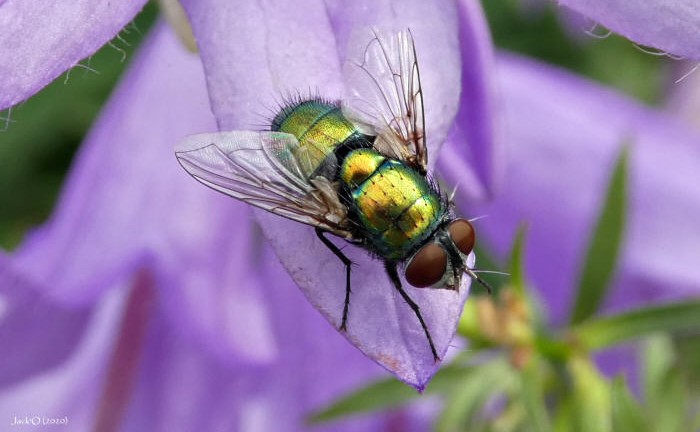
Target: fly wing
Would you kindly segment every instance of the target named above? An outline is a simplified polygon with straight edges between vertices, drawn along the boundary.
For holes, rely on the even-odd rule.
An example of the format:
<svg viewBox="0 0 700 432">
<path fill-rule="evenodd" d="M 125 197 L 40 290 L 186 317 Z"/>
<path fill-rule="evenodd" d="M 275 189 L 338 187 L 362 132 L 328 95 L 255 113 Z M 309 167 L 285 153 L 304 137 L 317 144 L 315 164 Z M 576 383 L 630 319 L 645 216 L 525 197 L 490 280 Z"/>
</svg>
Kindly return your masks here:
<svg viewBox="0 0 700 432">
<path fill-rule="evenodd" d="M 351 234 L 346 225 L 347 208 L 341 204 L 331 184 L 324 178 L 316 178 L 309 181 L 304 176 L 294 155 L 294 149 L 300 146 L 294 135 L 278 132 L 256 132 L 235 131 L 192 135 L 187 138 L 175 148 L 176 157 L 183 168 L 197 180 L 213 189 L 270 212 L 305 224 L 320 228 L 349 239 Z"/>
<path fill-rule="evenodd" d="M 345 67 L 345 94 L 343 102 L 343 114 L 356 123 L 363 133 L 376 136 L 375 148 L 386 155 L 406 162 L 423 174 L 427 171 L 428 157 L 425 141 L 425 133 L 423 99 L 415 48 L 411 30 L 402 31 L 387 37 L 381 35 L 373 28 L 370 42 L 357 42 L 349 47 L 349 60 Z"/>
</svg>

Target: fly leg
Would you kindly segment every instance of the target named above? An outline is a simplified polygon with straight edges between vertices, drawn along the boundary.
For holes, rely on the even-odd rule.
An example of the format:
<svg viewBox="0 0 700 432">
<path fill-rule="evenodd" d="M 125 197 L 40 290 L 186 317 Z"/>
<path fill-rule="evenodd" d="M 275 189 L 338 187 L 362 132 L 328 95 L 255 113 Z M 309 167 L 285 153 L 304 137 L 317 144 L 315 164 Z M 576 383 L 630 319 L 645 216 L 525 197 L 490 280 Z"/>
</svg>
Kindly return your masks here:
<svg viewBox="0 0 700 432">
<path fill-rule="evenodd" d="M 342 262 L 346 268 L 346 289 L 342 320 L 339 330 L 346 331 L 351 289 L 350 284 L 350 277 L 352 261 L 344 255 L 340 249 L 323 235 L 326 232 L 316 227 L 316 234 L 326 247 L 332 251 Z"/>
<path fill-rule="evenodd" d="M 397 270 L 397 266 L 395 262 L 385 261 L 385 268 L 390 279 L 399 293 L 416 315 L 424 331 L 429 343 L 435 362 L 439 361 L 440 359 L 436 351 L 431 335 L 420 312 L 419 307 L 409 296 L 402 287 Z"/>
</svg>

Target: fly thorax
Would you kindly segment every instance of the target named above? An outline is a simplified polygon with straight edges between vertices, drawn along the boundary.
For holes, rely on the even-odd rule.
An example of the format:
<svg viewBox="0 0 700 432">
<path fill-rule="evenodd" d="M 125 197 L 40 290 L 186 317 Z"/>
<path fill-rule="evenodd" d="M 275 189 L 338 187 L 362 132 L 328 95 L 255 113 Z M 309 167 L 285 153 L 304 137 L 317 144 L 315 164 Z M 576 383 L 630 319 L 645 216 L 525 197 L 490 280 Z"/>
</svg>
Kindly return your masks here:
<svg viewBox="0 0 700 432">
<path fill-rule="evenodd" d="M 367 180 L 384 162 L 386 158 L 372 149 L 359 149 L 348 154 L 345 158 L 342 165 L 340 175 L 341 180 L 351 189 L 355 189 Z"/>
<path fill-rule="evenodd" d="M 384 258 L 396 260 L 404 259 L 408 253 L 423 241 L 434 231 L 444 212 L 439 194 L 431 188 L 426 178 L 402 162 L 386 158 L 373 150 L 359 150 L 348 154 L 341 170 L 341 179 L 350 189 L 357 221 L 377 253 Z"/>
</svg>

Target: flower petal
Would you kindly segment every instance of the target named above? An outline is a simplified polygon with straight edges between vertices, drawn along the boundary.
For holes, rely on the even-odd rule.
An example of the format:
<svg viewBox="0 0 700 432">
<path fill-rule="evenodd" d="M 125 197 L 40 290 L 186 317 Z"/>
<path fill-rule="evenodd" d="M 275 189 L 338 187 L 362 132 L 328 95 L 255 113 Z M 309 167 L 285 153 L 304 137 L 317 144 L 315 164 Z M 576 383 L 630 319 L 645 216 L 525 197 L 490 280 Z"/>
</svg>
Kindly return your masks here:
<svg viewBox="0 0 700 432">
<path fill-rule="evenodd" d="M 172 430 L 173 418 L 184 429 L 217 429 L 255 431 L 306 429 L 306 416 L 367 381 L 383 374 L 382 369 L 365 359 L 358 351 L 333 334 L 334 330 L 316 313 L 292 283 L 270 248 L 260 252 L 262 281 L 260 286 L 272 312 L 275 335 L 281 344 L 279 357 L 273 362 L 255 365 L 244 362 L 231 368 L 232 361 L 212 356 L 191 338 L 185 337 L 163 307 L 165 296 L 152 298 L 152 286 L 131 282 L 115 284 L 93 307 L 76 309 L 59 304 L 28 283 L 12 267 L 8 260 L 0 256 L 0 300 L 6 305 L 0 313 L 0 342 L 10 343 L 13 348 L 5 354 L 0 385 L 0 416 L 11 422 L 17 417 L 67 419 L 74 429 L 92 430 L 105 413 L 111 425 L 121 424 L 119 430 Z M 428 419 L 418 413 L 395 410 L 381 415 L 355 417 L 317 429 L 322 430 L 387 430 L 397 423 L 411 425 L 401 430 L 426 430 Z M 118 354 L 123 338 L 132 339 L 128 355 L 126 360 Z M 109 390 L 115 372 L 123 388 Z M 122 414 L 120 404 L 127 400 L 126 412 Z M 27 363 L 18 373 L 19 359 Z M 133 334 L 142 332 L 144 339 Z"/>
<path fill-rule="evenodd" d="M 516 57 L 503 55 L 499 60 L 497 78 L 504 95 L 504 110 L 509 148 L 504 189 L 490 204 L 471 210 L 490 216 L 476 224 L 485 243 L 501 254 L 507 253 L 519 223 L 528 223 L 527 269 L 556 322 L 560 323 L 567 317 L 582 258 L 614 163 L 624 143 L 630 144 L 630 190 L 628 222 L 617 279 L 608 307 L 617 309 L 655 300 L 697 295 L 700 288 L 700 268 L 694 264 L 694 257 L 700 255 L 700 231 L 694 221 L 700 217 L 700 194 L 695 186 L 700 182 L 700 137 L 672 118 L 634 102 L 612 91 L 548 66 Z M 445 174 L 452 181 L 459 179 L 460 169 L 449 159 L 450 150 L 446 148 Z"/>
<path fill-rule="evenodd" d="M 17 267 L 50 289 L 51 296 L 64 302 L 86 306 L 96 301 L 115 283 L 125 279 L 142 267 L 148 267 L 159 281 L 158 286 L 167 300 L 165 306 L 180 332 L 191 337 L 205 349 L 224 358 L 239 359 L 247 357 L 252 362 L 269 361 L 275 354 L 275 343 L 270 332 L 263 299 L 258 291 L 259 278 L 255 256 L 247 254 L 260 240 L 247 206 L 222 197 L 202 187 L 183 174 L 172 152 L 173 145 L 185 135 L 214 127 L 207 100 L 203 73 L 197 57 L 186 52 L 169 29 L 160 23 L 136 58 L 133 66 L 104 111 L 77 158 L 57 210 L 50 221 L 21 246 L 16 255 Z"/>
<path fill-rule="evenodd" d="M 665 103 L 666 107 L 673 115 L 683 119 L 692 127 L 700 132 L 700 64 L 688 61 L 686 62 L 678 62 L 674 64 L 674 75 L 678 77 L 676 81 L 667 90 Z"/>
<path fill-rule="evenodd" d="M 92 54 L 103 45 L 116 36 L 121 29 L 133 19 L 147 1 L 143 0 L 129 0 L 115 2 L 107 0 L 78 0 L 67 2 L 52 2 L 21 0 L 7 0 L 0 3 L 0 83 L 0 110 L 14 105 L 31 96 L 66 70 L 74 66 L 82 59 Z"/>
<path fill-rule="evenodd" d="M 346 47 L 352 32 L 363 26 L 375 26 L 401 29 L 409 27 L 414 35 L 425 96 L 426 125 L 431 166 L 435 164 L 448 129 L 450 139 L 464 143 L 459 156 L 468 158 L 471 164 L 472 176 L 460 182 L 460 188 L 476 197 L 482 197 L 496 186 L 502 174 L 499 164 L 502 160 L 503 144 L 496 134 L 497 126 L 493 111 L 495 87 L 492 81 L 493 51 L 487 22 L 478 2 L 471 0 L 461 0 L 457 5 L 457 11 L 451 3 L 404 2 L 399 5 L 389 2 L 331 2 L 328 6 L 340 56 L 344 58 Z M 461 86 L 454 74 L 461 68 Z M 458 34 L 454 33 L 454 25 L 458 25 Z M 456 15 L 459 22 L 453 22 Z M 455 42 L 459 42 L 459 47 L 455 47 Z M 455 89 L 461 87 L 461 93 Z"/>
<path fill-rule="evenodd" d="M 365 359 L 356 349 L 337 337 L 321 316 L 312 308 L 294 285 L 270 248 L 264 246 L 260 259 L 264 265 L 261 271 L 265 281 L 260 287 L 271 311 L 280 354 L 276 361 L 260 365 L 243 365 L 233 368 L 227 363 L 206 355 L 196 345 L 178 335 L 164 315 L 156 316 L 147 342 L 143 366 L 125 424 L 125 430 L 171 430 L 173 418 L 177 418 L 182 430 L 215 430 L 219 429 L 248 431 L 305 430 L 307 426 L 305 416 L 370 379 L 384 374 L 382 369 Z M 392 415 L 381 414 L 350 419 L 318 429 L 323 430 L 384 430 Z"/>
<path fill-rule="evenodd" d="M 458 107 L 460 91 L 459 75 L 461 66 L 458 33 L 457 10 L 452 2 L 442 0 L 437 2 L 428 3 L 416 0 L 400 1 L 329 2 L 328 13 L 336 41 L 339 61 L 345 61 L 349 43 L 362 41 L 365 34 L 369 35 L 368 27 L 376 27 L 385 34 L 394 31 L 410 29 L 415 41 L 425 108 L 426 139 L 429 150 L 429 164 L 434 166 L 442 144 L 445 140 L 447 132 L 452 124 Z"/>
<path fill-rule="evenodd" d="M 495 96 L 495 85 L 493 81 L 493 48 L 486 19 L 478 1 L 472 0 L 461 0 L 459 4 L 460 33 L 459 37 L 462 57 L 462 91 L 459 110 L 450 134 L 450 140 L 460 143 L 459 150 L 459 157 L 466 159 L 480 181 L 475 183 L 470 177 L 463 178 L 458 186 L 475 198 L 486 193 L 491 193 L 498 185 L 503 174 L 503 142 L 496 133 L 498 120 L 494 114 Z"/>
<path fill-rule="evenodd" d="M 0 341 L 13 348 L 4 353 L 0 381 L 0 415 L 11 423 L 18 419 L 30 418 L 30 425 L 45 418 L 62 419 L 67 418 L 71 428 L 78 430 L 90 430 L 101 388 L 99 384 L 105 370 L 124 298 L 118 291 L 104 297 L 94 308 L 79 308 L 63 305 L 46 295 L 37 286 L 30 283 L 4 259 L 0 264 L 0 295 L 9 297 L 9 312 L 0 318 Z"/>
<path fill-rule="evenodd" d="M 443 46 L 456 51 L 456 32 L 453 6 L 449 2 L 440 8 L 429 8 L 416 1 L 416 8 L 387 4 L 372 6 L 371 2 L 330 10 L 330 22 L 325 5 L 319 1 L 264 3 L 238 2 L 232 6 L 230 2 L 210 0 L 184 2 L 197 39 L 205 68 L 213 110 L 222 130 L 251 129 L 254 124 L 254 113 L 266 106 L 274 106 L 274 95 L 294 94 L 311 86 L 316 87 L 321 95 L 332 98 L 341 94 L 340 61 L 332 28 L 338 28 L 339 39 L 346 39 L 354 24 L 389 23 L 412 28 L 420 50 L 423 33 L 431 47 L 421 50 L 426 53 Z M 425 384 L 436 368 L 426 339 L 412 311 L 397 295 L 379 263 L 360 250 L 349 248 L 344 250 L 354 262 L 352 303 L 346 336 L 365 353 L 406 381 L 420 388 Z M 338 328 L 342 312 L 345 286 L 343 264 L 322 245 L 310 228 L 260 212 L 258 219 L 281 260 L 309 300 Z M 420 304 L 437 345 L 439 354 L 443 355 L 452 337 L 466 292 L 421 291 L 408 287 L 408 291 Z M 434 119 L 438 126 L 433 134 L 437 138 L 445 136 L 456 106 L 455 88 L 459 87 L 456 57 L 454 53 L 421 69 L 425 89 L 447 88 L 426 97 L 433 109 L 444 114 L 446 119 Z M 369 15 L 364 8 L 378 8 Z M 451 79 L 440 83 L 439 77 Z"/>
<path fill-rule="evenodd" d="M 608 28 L 640 44 L 662 50 L 672 54 L 700 60 L 700 11 L 700 4 L 695 0 L 654 1 L 616 0 L 559 0 L 559 3 L 591 18 Z"/>
<path fill-rule="evenodd" d="M 0 252 L 0 344 L 12 349 L 6 349 L 3 355 L 3 365 L 0 369 L 0 387 L 15 383 L 54 366 L 64 360 L 75 347 L 82 336 L 82 331 L 90 317 L 90 311 L 84 308 L 75 308 L 63 307 L 59 304 L 54 304 L 14 268 L 9 258 Z"/>
</svg>

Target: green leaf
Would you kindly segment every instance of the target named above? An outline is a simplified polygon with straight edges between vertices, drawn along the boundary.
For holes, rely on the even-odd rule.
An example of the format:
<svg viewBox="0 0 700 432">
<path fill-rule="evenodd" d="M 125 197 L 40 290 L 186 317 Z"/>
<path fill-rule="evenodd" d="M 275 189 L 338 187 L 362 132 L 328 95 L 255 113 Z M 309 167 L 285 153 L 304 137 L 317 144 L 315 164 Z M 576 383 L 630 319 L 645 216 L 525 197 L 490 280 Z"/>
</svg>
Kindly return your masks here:
<svg viewBox="0 0 700 432">
<path fill-rule="evenodd" d="M 644 432 L 649 430 L 647 421 L 641 406 L 630 392 L 625 381 L 624 377 L 620 376 L 614 380 L 611 386 L 612 412 L 612 423 L 614 431 L 621 431 L 628 430 L 638 432 Z"/>
<path fill-rule="evenodd" d="M 313 423 L 335 420 L 349 415 L 368 412 L 395 407 L 406 403 L 416 398 L 417 394 L 415 390 L 403 383 L 394 379 L 388 379 L 373 383 L 361 389 L 351 393 L 336 401 L 331 405 L 317 412 L 310 415 L 309 421 Z"/>
<path fill-rule="evenodd" d="M 526 282 L 525 265 L 525 247 L 527 235 L 527 228 L 526 224 L 521 224 L 518 229 L 511 249 L 508 268 L 510 272 L 510 285 L 515 294 L 526 302 L 529 311 L 531 327 L 538 333 L 545 332 L 546 321 L 545 310 L 541 307 L 542 303 L 535 290 L 530 290 Z"/>
<path fill-rule="evenodd" d="M 674 348 L 670 338 L 662 333 L 658 333 L 651 336 L 643 345 L 642 355 L 643 369 L 643 379 L 644 391 L 647 399 L 651 405 L 656 405 L 659 400 L 653 399 L 658 395 L 664 397 L 657 392 L 663 385 L 663 380 L 672 367 L 675 361 Z"/>
<path fill-rule="evenodd" d="M 659 403 L 654 407 L 653 426 L 655 431 L 673 432 L 677 431 L 680 432 L 686 430 L 684 428 L 686 416 L 686 410 L 688 406 L 687 399 L 687 392 L 678 369 L 674 368 L 668 372 L 664 378 L 664 382 L 659 391 Z"/>
<path fill-rule="evenodd" d="M 470 347 L 473 347 L 475 343 L 478 346 L 487 346 L 491 345 L 491 341 L 482 333 L 478 315 L 478 310 L 477 303 L 480 299 L 469 299 L 465 304 L 458 325 L 458 333 L 466 338 L 470 341 Z"/>
<path fill-rule="evenodd" d="M 571 417 L 574 423 L 574 430 L 581 432 L 605 432 L 612 431 L 610 393 L 608 384 L 595 368 L 588 358 L 574 357 L 568 362 L 568 367 L 573 379 L 573 412 Z"/>
<path fill-rule="evenodd" d="M 644 388 L 649 410 L 653 413 L 651 418 L 654 432 L 657 430 L 667 432 L 682 431 L 687 404 L 687 395 L 680 372 L 676 366 L 677 362 L 672 341 L 666 334 L 656 334 L 645 344 L 643 356 L 644 364 Z"/>
<path fill-rule="evenodd" d="M 487 415 L 473 417 L 469 423 L 468 429 L 462 429 L 471 432 L 476 424 L 478 426 L 482 423 L 486 426 L 481 428 L 489 432 L 526 432 L 534 429 L 525 428 L 526 424 L 527 426 L 525 409 L 517 399 L 511 398 L 510 403 L 506 405 L 500 413 L 494 418 L 488 418 Z"/>
<path fill-rule="evenodd" d="M 351 415 L 393 408 L 407 403 L 422 396 L 415 389 L 393 378 L 389 378 L 377 381 L 342 397 L 316 412 L 312 413 L 308 416 L 308 421 L 314 423 L 327 422 Z M 433 378 L 426 390 L 426 394 L 445 392 L 454 385 L 455 381 L 470 372 L 471 367 L 455 366 L 450 365 L 442 368 Z"/>
<path fill-rule="evenodd" d="M 572 331 L 575 337 L 586 349 L 595 350 L 611 346 L 629 340 L 642 337 L 657 332 L 672 332 L 682 330 L 691 330 L 700 328 L 700 300 L 696 300 L 652 306 L 611 316 L 592 319 L 578 325 Z"/>
<path fill-rule="evenodd" d="M 527 229 L 525 225 L 521 225 L 516 234 L 509 261 L 509 265 L 510 277 L 513 289 L 518 295 L 523 296 L 526 294 L 525 282 L 524 259 L 524 247 Z"/>
<path fill-rule="evenodd" d="M 522 371 L 520 375 L 521 381 L 521 399 L 525 409 L 527 420 L 527 424 L 534 430 L 540 432 L 546 432 L 551 430 L 551 425 L 549 419 L 549 415 L 545 405 L 544 378 L 542 369 L 543 365 L 539 358 L 535 357 L 530 362 Z"/>
<path fill-rule="evenodd" d="M 516 377 L 511 367 L 503 359 L 498 359 L 475 368 L 467 375 L 459 379 L 458 384 L 448 396 L 443 411 L 438 419 L 435 429 L 439 432 L 458 431 L 464 430 L 464 426 L 468 421 L 490 397 L 501 392 L 504 392 L 516 382 Z"/>
<path fill-rule="evenodd" d="M 547 334 L 538 334 L 535 338 L 534 345 L 538 353 L 549 360 L 555 362 L 563 362 L 571 356 L 572 352 L 572 347 L 566 341 L 556 340 L 552 338 Z"/>
<path fill-rule="evenodd" d="M 573 395 L 569 392 L 559 396 L 562 396 L 558 398 L 552 421 L 555 432 L 574 432 L 574 427 L 572 419 L 574 418 L 574 406 Z"/>
<path fill-rule="evenodd" d="M 628 164 L 629 156 L 626 145 L 619 155 L 610 180 L 608 186 L 605 200 L 590 241 L 582 269 L 577 290 L 577 295 L 571 317 L 571 323 L 578 323 L 593 315 L 598 309 L 605 297 L 616 266 L 619 251 L 621 246 L 626 216 Z"/>
<path fill-rule="evenodd" d="M 675 350 L 677 354 L 678 364 L 688 388 L 693 393 L 692 396 L 700 402 L 700 326 L 696 331 L 680 334 L 674 337 L 674 342 Z M 698 414 L 700 417 L 700 409 Z M 696 429 L 700 430 L 700 426 Z"/>
</svg>

